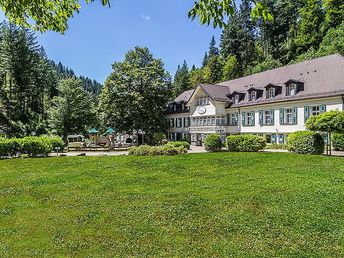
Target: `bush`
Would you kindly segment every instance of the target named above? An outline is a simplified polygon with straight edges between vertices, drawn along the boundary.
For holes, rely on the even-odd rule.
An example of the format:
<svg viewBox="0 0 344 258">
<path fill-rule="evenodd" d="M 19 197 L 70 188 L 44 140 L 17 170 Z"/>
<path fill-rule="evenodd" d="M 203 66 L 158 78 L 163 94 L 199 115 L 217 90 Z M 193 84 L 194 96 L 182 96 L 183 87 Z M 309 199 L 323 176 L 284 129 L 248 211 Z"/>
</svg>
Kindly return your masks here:
<svg viewBox="0 0 344 258">
<path fill-rule="evenodd" d="M 221 138 L 219 134 L 211 134 L 207 136 L 204 142 L 205 150 L 206 150 L 210 152 L 220 151 L 222 146 L 222 143 Z"/>
<path fill-rule="evenodd" d="M 245 135 L 232 135 L 227 137 L 227 147 L 228 151 L 235 152 L 256 152 L 265 148 L 266 146 L 266 142 L 265 138 L 253 135 L 247 134 L 243 134 Z"/>
<path fill-rule="evenodd" d="M 332 138 L 332 143 L 334 150 L 339 151 L 344 151 L 344 134 L 334 134 Z"/>
<path fill-rule="evenodd" d="M 129 149 L 128 155 L 135 156 L 157 156 L 164 155 L 168 156 L 184 154 L 187 153 L 187 149 L 182 146 L 176 147 L 173 146 L 169 144 L 162 146 L 153 146 L 143 145 L 139 146 L 131 147 Z"/>
<path fill-rule="evenodd" d="M 20 150 L 20 144 L 18 139 L 12 138 L 14 139 L 9 139 L 1 138 L 0 141 L 0 157 L 8 157 L 15 156 Z"/>
<path fill-rule="evenodd" d="M 287 148 L 286 144 L 281 144 L 273 143 L 271 144 L 267 144 L 265 148 L 265 149 L 278 150 L 287 150 Z"/>
<path fill-rule="evenodd" d="M 59 152 L 62 152 L 64 150 L 65 144 L 61 137 L 57 136 L 42 136 L 42 138 L 46 138 L 51 144 L 52 146 L 52 150 L 55 151 L 56 151 L 56 147 L 59 147 L 60 148 Z"/>
<path fill-rule="evenodd" d="M 168 144 L 174 147 L 182 147 L 188 149 L 190 149 L 190 144 L 188 142 L 184 141 L 177 141 L 173 142 L 169 142 Z"/>
<path fill-rule="evenodd" d="M 27 154 L 31 157 L 47 156 L 52 150 L 52 145 L 50 141 L 47 137 L 27 137 L 20 139 L 21 147 L 21 152 L 25 154 Z"/>
<path fill-rule="evenodd" d="M 324 140 L 320 134 L 315 132 L 307 131 L 299 131 L 289 135 L 287 139 L 287 146 L 288 150 L 295 153 L 304 154 L 322 154 L 324 151 Z"/>
</svg>

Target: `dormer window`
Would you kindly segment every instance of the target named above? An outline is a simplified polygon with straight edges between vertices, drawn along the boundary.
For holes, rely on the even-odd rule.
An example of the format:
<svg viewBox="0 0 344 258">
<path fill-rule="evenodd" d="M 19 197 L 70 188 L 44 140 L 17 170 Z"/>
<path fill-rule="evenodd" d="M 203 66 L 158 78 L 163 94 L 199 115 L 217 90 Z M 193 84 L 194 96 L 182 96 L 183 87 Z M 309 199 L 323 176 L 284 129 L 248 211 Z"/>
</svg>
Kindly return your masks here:
<svg viewBox="0 0 344 258">
<path fill-rule="evenodd" d="M 297 85 L 295 84 L 289 84 L 291 85 L 287 85 L 286 88 L 286 96 L 292 96 L 296 95 L 297 91 Z"/>
<path fill-rule="evenodd" d="M 196 100 L 196 106 L 201 106 L 208 105 L 209 103 L 209 97 L 205 96 L 200 96 L 202 97 L 198 97 Z"/>
<path fill-rule="evenodd" d="M 249 101 L 255 101 L 257 98 L 257 92 L 255 91 L 251 91 L 249 94 Z"/>
<path fill-rule="evenodd" d="M 237 93 L 234 97 L 234 103 L 237 104 L 238 104 L 240 100 L 240 97 Z"/>
<path fill-rule="evenodd" d="M 267 98 L 275 98 L 276 94 L 276 88 L 272 87 L 270 87 L 267 91 Z"/>
</svg>

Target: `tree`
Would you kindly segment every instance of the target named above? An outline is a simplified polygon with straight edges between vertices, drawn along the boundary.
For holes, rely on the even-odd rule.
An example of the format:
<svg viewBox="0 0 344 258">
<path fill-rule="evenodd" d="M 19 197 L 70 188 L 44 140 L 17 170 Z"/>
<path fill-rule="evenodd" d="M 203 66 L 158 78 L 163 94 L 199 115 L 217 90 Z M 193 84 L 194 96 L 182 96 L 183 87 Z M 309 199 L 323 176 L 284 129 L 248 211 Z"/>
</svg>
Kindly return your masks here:
<svg viewBox="0 0 344 258">
<path fill-rule="evenodd" d="M 18 1 L 4 0 L 0 2 L 0 6 L 3 11 L 8 18 L 10 22 L 16 23 L 18 25 L 27 27 L 35 29 L 43 32 L 47 30 L 52 30 L 58 32 L 64 33 L 68 27 L 67 23 L 68 19 L 72 17 L 76 11 L 77 13 L 81 7 L 78 0 L 64 1 L 58 0 L 44 1 L 38 0 L 22 1 Z M 110 0 L 101 0 L 103 5 L 109 5 Z M 95 1 L 93 0 L 86 0 L 86 4 Z M 32 19 L 33 25 L 31 22 Z"/>
<path fill-rule="evenodd" d="M 236 4 L 234 0 L 199 0 L 194 2 L 194 6 L 189 12 L 189 18 L 194 19 L 198 16 L 201 24 L 205 24 L 209 25 L 212 23 L 214 27 L 219 27 L 221 28 L 225 26 L 226 22 L 225 23 L 226 18 L 235 16 Z M 261 17 L 265 20 L 273 21 L 273 16 L 269 13 L 267 5 L 262 1 L 254 0 L 250 0 L 256 5 L 252 10 L 252 17 L 256 18 Z"/>
<path fill-rule="evenodd" d="M 344 111 L 329 111 L 327 112 L 326 112 L 316 116 L 312 116 L 308 119 L 306 123 L 306 127 L 308 130 L 320 132 L 324 132 L 328 134 L 328 145 L 330 146 L 330 150 L 329 152 L 331 156 L 331 135 L 334 133 L 344 133 Z"/>
<path fill-rule="evenodd" d="M 214 56 L 217 56 L 219 53 L 219 51 L 216 45 L 216 41 L 214 36 L 212 36 L 212 38 L 210 42 L 208 54 L 208 59 L 209 59 Z"/>
<path fill-rule="evenodd" d="M 282 66 L 281 62 L 278 60 L 273 59 L 272 56 L 269 55 L 263 62 L 257 64 L 251 68 L 249 73 L 252 74 L 253 74 L 280 67 L 281 66 Z"/>
<path fill-rule="evenodd" d="M 323 4 L 325 11 L 325 26 L 326 30 L 330 28 L 334 28 L 340 25 L 344 20 L 344 2 L 341 0 L 323 0 Z"/>
<path fill-rule="evenodd" d="M 147 134 L 152 134 L 158 132 L 162 132 L 167 126 L 164 115 L 166 106 L 170 97 L 169 93 L 171 89 L 170 77 L 164 68 L 164 65 L 162 61 L 153 57 L 148 48 L 135 47 L 135 49 L 126 53 L 124 61 L 113 63 L 113 71 L 107 79 L 101 93 L 99 107 L 100 121 L 102 125 L 116 128 L 120 131 L 132 132 L 135 130 L 142 130 Z"/>
<path fill-rule="evenodd" d="M 199 68 L 196 68 L 190 72 L 190 84 L 192 88 L 194 88 L 199 84 L 205 82 L 204 76 L 204 72 L 203 69 Z"/>
<path fill-rule="evenodd" d="M 207 65 L 208 59 L 208 52 L 205 52 L 202 63 L 202 67 L 205 67 Z"/>
<path fill-rule="evenodd" d="M 209 60 L 207 65 L 204 69 L 205 73 L 205 78 L 207 83 L 217 83 L 221 81 L 222 77 L 222 72 L 223 62 L 221 57 L 219 56 L 212 56 Z M 208 74 L 207 72 L 208 69 Z"/>
<path fill-rule="evenodd" d="M 51 130 L 59 135 L 62 135 L 66 138 L 67 135 L 73 133 L 85 133 L 90 126 L 95 123 L 95 117 L 92 105 L 91 96 L 83 90 L 82 80 L 74 78 L 60 80 L 58 88 L 59 92 L 59 96 L 54 97 L 50 108 L 48 111 L 48 123 Z"/>
<path fill-rule="evenodd" d="M 234 79 L 239 77 L 240 75 L 240 67 L 235 56 L 228 56 L 228 57 L 225 63 L 224 64 L 222 74 L 222 80 L 225 81 Z"/>
<path fill-rule="evenodd" d="M 176 73 L 174 77 L 173 86 L 173 96 L 175 97 L 182 93 L 183 92 L 190 89 L 191 87 L 189 69 L 187 64 L 186 61 L 184 61 L 182 67 L 178 66 Z"/>
<path fill-rule="evenodd" d="M 308 50 L 311 47 L 317 48 L 321 42 L 322 36 L 321 31 L 321 27 L 323 20 L 323 12 L 321 2 L 320 0 L 306 0 L 305 4 L 300 10 L 300 22 L 298 26 L 299 28 L 298 35 L 296 39 L 297 53 L 301 53 Z"/>
</svg>

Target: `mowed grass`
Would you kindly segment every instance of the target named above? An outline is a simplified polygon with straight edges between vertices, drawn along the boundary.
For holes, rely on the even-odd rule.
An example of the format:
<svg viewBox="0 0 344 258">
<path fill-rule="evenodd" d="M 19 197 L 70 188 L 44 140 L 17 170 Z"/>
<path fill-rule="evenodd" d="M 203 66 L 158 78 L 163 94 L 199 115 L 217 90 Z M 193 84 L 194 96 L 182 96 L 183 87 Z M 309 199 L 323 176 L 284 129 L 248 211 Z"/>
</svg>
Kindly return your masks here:
<svg viewBox="0 0 344 258">
<path fill-rule="evenodd" d="M 188 256 L 209 257 L 229 256 L 236 257 L 344 257 L 344 159 L 319 156 L 306 156 L 283 153 L 216 153 L 212 154 L 194 154 L 171 157 L 67 157 L 56 158 L 0 160 L 0 257 L 52 256 L 95 257 L 161 256 L 170 257 L 184 257 Z"/>
</svg>

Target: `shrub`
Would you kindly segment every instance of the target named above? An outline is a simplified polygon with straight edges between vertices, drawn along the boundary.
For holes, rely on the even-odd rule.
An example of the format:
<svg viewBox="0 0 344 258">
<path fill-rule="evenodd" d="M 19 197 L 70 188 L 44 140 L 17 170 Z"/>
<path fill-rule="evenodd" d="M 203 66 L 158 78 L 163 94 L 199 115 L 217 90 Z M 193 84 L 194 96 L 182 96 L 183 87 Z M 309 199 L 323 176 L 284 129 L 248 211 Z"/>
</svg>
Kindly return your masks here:
<svg viewBox="0 0 344 258">
<path fill-rule="evenodd" d="M 31 157 L 47 156 L 52 150 L 52 145 L 50 141 L 45 137 L 27 137 L 20 139 L 21 147 L 21 152 L 25 154 L 27 154 Z"/>
<path fill-rule="evenodd" d="M 61 149 L 58 151 L 63 151 L 65 146 L 65 144 L 61 137 L 57 136 L 42 136 L 42 138 L 45 138 L 50 142 L 52 146 L 52 150 L 55 151 L 56 149 L 56 147 L 58 147 Z"/>
<path fill-rule="evenodd" d="M 14 139 L 9 139 L 1 138 L 0 141 L 0 157 L 8 157 L 15 156 L 20 150 L 20 144 L 18 139 L 12 138 Z"/>
<path fill-rule="evenodd" d="M 188 142 L 184 141 L 177 141 L 173 142 L 169 142 L 168 144 L 174 147 L 182 147 L 188 149 L 190 149 L 190 144 Z"/>
<path fill-rule="evenodd" d="M 187 153 L 187 149 L 182 146 L 176 147 L 173 146 L 169 144 L 162 146 L 151 146 L 145 145 L 130 147 L 129 150 L 128 155 L 137 156 L 155 156 L 164 155 L 169 156 L 183 154 Z"/>
<path fill-rule="evenodd" d="M 273 143 L 271 144 L 267 144 L 265 148 L 265 149 L 280 150 L 287 150 L 287 148 L 286 144 L 281 144 Z"/>
<path fill-rule="evenodd" d="M 320 134 L 315 132 L 307 131 L 299 131 L 288 135 L 287 142 L 287 146 L 288 150 L 295 153 L 304 154 L 322 154 L 324 151 L 324 140 Z"/>
<path fill-rule="evenodd" d="M 221 138 L 219 134 L 211 134 L 207 136 L 204 142 L 205 150 L 206 150 L 210 152 L 220 151 L 222 146 L 222 143 Z"/>
<path fill-rule="evenodd" d="M 332 143 L 334 150 L 339 151 L 344 151 L 344 134 L 334 134 L 333 136 Z"/>
<path fill-rule="evenodd" d="M 245 135 L 232 135 L 227 137 L 227 147 L 228 151 L 235 152 L 256 152 L 265 148 L 266 146 L 266 142 L 265 138 L 253 135 L 247 134 L 243 134 Z"/>
</svg>

